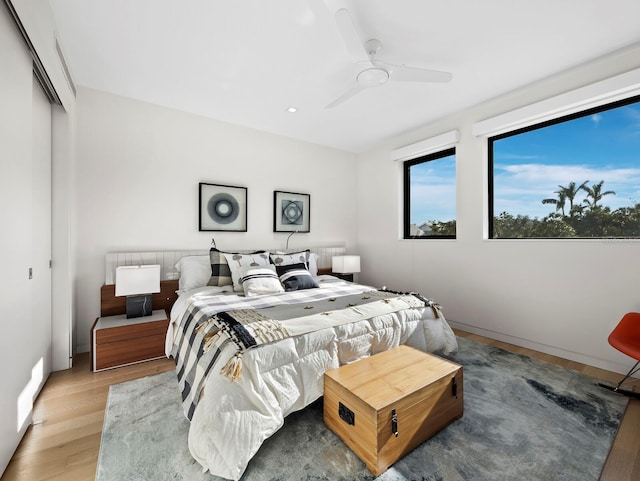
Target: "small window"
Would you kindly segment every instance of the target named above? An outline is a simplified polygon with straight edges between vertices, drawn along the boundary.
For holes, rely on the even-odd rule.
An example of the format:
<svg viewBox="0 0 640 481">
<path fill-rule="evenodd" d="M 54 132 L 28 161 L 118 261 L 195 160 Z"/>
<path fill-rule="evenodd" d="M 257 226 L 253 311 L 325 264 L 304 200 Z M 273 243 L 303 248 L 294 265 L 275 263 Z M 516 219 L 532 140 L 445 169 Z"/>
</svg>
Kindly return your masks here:
<svg viewBox="0 0 640 481">
<path fill-rule="evenodd" d="M 629 99 L 489 138 L 489 231 L 492 238 L 640 238 L 640 96 Z"/>
<path fill-rule="evenodd" d="M 455 148 L 446 150 L 404 162 L 404 239 L 427 238 L 456 238 L 456 181 Z"/>
</svg>

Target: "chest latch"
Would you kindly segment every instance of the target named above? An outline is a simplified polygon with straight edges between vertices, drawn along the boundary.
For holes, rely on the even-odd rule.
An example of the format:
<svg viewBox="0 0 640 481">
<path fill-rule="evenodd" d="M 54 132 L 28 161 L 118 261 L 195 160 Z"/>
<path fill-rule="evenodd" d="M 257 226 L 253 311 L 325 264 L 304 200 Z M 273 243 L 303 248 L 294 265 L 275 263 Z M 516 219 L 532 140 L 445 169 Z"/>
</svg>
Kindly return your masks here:
<svg viewBox="0 0 640 481">
<path fill-rule="evenodd" d="M 392 431 L 395 437 L 398 437 L 398 425 L 397 414 L 396 409 L 392 409 L 391 413 L 391 417 Z"/>
</svg>

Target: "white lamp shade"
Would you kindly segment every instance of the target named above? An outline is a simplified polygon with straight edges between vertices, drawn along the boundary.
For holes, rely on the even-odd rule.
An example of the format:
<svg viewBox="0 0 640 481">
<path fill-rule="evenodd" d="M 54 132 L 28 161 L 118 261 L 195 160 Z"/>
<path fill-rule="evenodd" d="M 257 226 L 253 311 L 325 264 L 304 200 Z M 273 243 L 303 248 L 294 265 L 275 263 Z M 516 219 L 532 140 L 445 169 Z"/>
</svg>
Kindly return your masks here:
<svg viewBox="0 0 640 481">
<path fill-rule="evenodd" d="M 143 265 L 139 266 L 121 266 L 116 268 L 116 279 L 115 296 L 122 296 L 144 294 L 156 293 L 160 292 L 160 265 Z"/>
<path fill-rule="evenodd" d="M 346 255 L 344 256 L 336 256 L 332 257 L 332 272 L 337 273 L 356 273 L 360 272 L 360 256 L 354 255 Z"/>
</svg>

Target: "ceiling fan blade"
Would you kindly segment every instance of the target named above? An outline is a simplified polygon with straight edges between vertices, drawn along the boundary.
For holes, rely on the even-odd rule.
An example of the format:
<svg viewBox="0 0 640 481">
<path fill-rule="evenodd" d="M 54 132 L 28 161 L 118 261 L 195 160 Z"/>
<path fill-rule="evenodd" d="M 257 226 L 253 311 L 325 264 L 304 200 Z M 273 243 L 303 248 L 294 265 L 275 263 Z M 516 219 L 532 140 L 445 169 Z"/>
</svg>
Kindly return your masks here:
<svg viewBox="0 0 640 481">
<path fill-rule="evenodd" d="M 341 35 L 348 53 L 351 57 L 358 58 L 366 57 L 367 53 L 364 47 L 364 44 L 356 28 L 352 18 L 349 12 L 346 8 L 341 8 L 335 12 L 335 18 L 338 29 Z"/>
<path fill-rule="evenodd" d="M 449 72 L 425 69 L 412 67 L 389 65 L 388 67 L 390 74 L 390 80 L 395 81 L 424 82 L 438 82 L 445 83 L 451 81 L 453 75 Z"/>
<path fill-rule="evenodd" d="M 325 109 L 330 109 L 335 107 L 341 104 L 354 96 L 366 88 L 356 84 L 355 86 L 345 92 L 337 98 L 325 106 Z"/>
</svg>

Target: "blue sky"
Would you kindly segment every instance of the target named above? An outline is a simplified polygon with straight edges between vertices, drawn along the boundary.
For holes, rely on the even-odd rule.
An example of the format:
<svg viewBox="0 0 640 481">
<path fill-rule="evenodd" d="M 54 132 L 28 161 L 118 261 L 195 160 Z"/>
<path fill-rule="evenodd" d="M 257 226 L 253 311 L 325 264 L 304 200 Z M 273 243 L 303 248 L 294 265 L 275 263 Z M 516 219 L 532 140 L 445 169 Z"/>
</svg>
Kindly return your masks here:
<svg viewBox="0 0 640 481">
<path fill-rule="evenodd" d="M 505 211 L 514 215 L 518 214 L 541 218 L 556 210 L 553 205 L 542 205 L 541 200 L 545 198 L 557 198 L 558 185 L 566 186 L 572 181 L 579 185 L 588 179 L 590 186 L 604 180 L 602 191 L 612 190 L 617 194 L 604 196 L 600 203 L 613 209 L 640 203 L 640 105 L 637 103 L 503 139 L 494 142 L 494 215 Z M 582 191 L 576 199 L 580 203 L 586 196 Z"/>
<path fill-rule="evenodd" d="M 448 221 L 456 217 L 456 182 L 455 156 L 449 156 L 411 166 L 411 182 L 412 180 L 410 222 L 419 225 L 429 220 Z"/>
<path fill-rule="evenodd" d="M 513 215 L 524 215 L 541 218 L 555 211 L 555 206 L 542 204 L 542 199 L 555 197 L 559 185 L 566 186 L 572 181 L 579 185 L 585 181 L 591 186 L 603 180 L 602 192 L 612 190 L 617 194 L 604 196 L 600 203 L 613 209 L 640 203 L 640 102 L 548 127 L 494 141 L 494 214 L 499 215 L 503 210 Z M 427 220 L 450 220 L 455 218 L 455 166 L 451 156 L 412 167 L 412 205 L 411 222 L 419 224 Z M 575 199 L 580 204 L 586 195 L 582 191 Z"/>
</svg>

